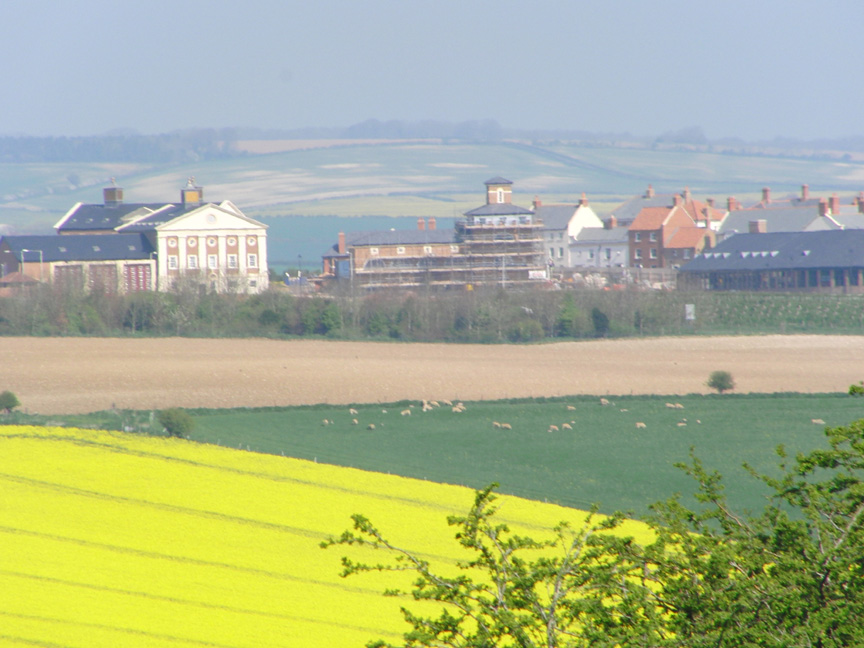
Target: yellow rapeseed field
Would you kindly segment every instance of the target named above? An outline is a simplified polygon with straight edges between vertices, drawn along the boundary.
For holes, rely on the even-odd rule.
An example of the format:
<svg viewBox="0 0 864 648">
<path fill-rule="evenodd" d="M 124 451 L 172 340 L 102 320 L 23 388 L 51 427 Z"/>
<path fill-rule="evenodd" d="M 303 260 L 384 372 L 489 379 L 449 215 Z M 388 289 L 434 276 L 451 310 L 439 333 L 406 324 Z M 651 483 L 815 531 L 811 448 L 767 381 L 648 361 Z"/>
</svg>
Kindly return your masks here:
<svg viewBox="0 0 864 648">
<path fill-rule="evenodd" d="M 0 645 L 151 647 L 359 647 L 375 637 L 396 641 L 405 627 L 398 609 L 407 600 L 379 595 L 385 587 L 408 587 L 408 575 L 372 575 L 340 579 L 342 548 L 319 549 L 319 542 L 350 527 L 350 514 L 362 512 L 393 540 L 445 566 L 459 558 L 447 515 L 466 513 L 473 499 L 472 490 L 362 471 L 169 439 L 100 431 L 10 426 L 0 428 Z M 520 530 L 540 536 L 564 518 L 577 524 L 584 514 L 573 510 L 502 496 L 500 518 Z"/>
</svg>

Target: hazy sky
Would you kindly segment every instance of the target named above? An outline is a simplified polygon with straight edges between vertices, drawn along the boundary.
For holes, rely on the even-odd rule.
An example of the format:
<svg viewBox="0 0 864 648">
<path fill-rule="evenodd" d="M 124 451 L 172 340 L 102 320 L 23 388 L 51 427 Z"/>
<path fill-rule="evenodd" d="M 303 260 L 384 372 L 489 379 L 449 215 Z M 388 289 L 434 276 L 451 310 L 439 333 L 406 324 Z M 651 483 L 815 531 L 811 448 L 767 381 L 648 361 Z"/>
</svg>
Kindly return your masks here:
<svg viewBox="0 0 864 648">
<path fill-rule="evenodd" d="M 736 136 L 748 139 L 833 137 L 864 134 L 864 2 L 860 0 L 632 0 L 525 0 L 287 0 L 138 0 L 2 0 L 0 7 L 0 134 L 65 135 L 99 134 L 120 127 L 151 134 L 189 127 L 299 128 L 309 126 L 342 127 L 368 119 L 459 121 L 490 118 L 509 128 L 570 129 L 650 135 L 699 125 L 709 138 Z"/>
</svg>

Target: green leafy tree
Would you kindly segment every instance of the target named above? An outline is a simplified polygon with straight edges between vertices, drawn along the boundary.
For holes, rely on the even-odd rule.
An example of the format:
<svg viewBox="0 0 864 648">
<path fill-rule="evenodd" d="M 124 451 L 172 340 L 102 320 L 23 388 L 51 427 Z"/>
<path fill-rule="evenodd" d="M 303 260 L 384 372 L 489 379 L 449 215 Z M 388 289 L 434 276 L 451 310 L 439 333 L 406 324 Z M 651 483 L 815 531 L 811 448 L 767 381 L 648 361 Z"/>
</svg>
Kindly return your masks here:
<svg viewBox="0 0 864 648">
<path fill-rule="evenodd" d="M 705 646 L 744 646 L 837 648 L 864 644 L 864 528 L 864 419 L 850 425 L 826 430 L 829 447 L 796 456 L 788 466 L 785 451 L 779 447 L 780 476 L 761 475 L 748 468 L 771 492 L 770 502 L 759 516 L 734 511 L 726 499 L 720 474 L 708 471 L 694 456 L 683 468 L 698 484 L 697 498 L 702 508 L 690 511 L 677 498 L 655 506 L 656 516 L 651 523 L 659 540 L 646 550 L 646 565 L 651 565 L 650 579 L 656 583 L 657 601 L 669 623 L 670 645 L 698 648 Z"/>
<path fill-rule="evenodd" d="M 169 435 L 182 438 L 188 436 L 194 427 L 194 419 L 184 410 L 180 408 L 170 408 L 168 409 L 160 410 L 157 415 L 157 419 Z"/>
<path fill-rule="evenodd" d="M 20 403 L 17 397 L 13 392 L 7 390 L 0 393 L 0 410 L 4 411 L 7 414 L 20 405 Z"/>
<path fill-rule="evenodd" d="M 734 389 L 735 383 L 731 373 L 724 370 L 718 370 L 711 373 L 707 382 L 706 385 L 720 393 Z"/>
<path fill-rule="evenodd" d="M 517 646 L 525 648 L 563 646 L 620 646 L 627 637 L 638 636 L 649 645 L 656 645 L 662 640 L 661 622 L 653 613 L 649 590 L 643 585 L 640 564 L 631 560 L 631 540 L 608 532 L 619 526 L 623 516 L 599 517 L 593 509 L 582 526 L 576 530 L 563 522 L 553 529 L 550 539 L 538 540 L 512 533 L 507 525 L 495 522 L 494 485 L 476 493 L 475 501 L 467 516 L 450 516 L 447 523 L 456 528 L 455 540 L 468 557 L 457 563 L 461 573 L 446 577 L 434 569 L 430 562 L 407 549 L 393 545 L 365 516 L 353 515 L 353 529 L 322 544 L 324 548 L 334 545 L 367 545 L 386 550 L 394 560 L 383 564 L 367 564 L 343 557 L 343 576 L 375 571 L 413 571 L 417 575 L 412 593 L 414 599 L 442 603 L 441 613 L 436 616 L 421 616 L 403 607 L 402 613 L 410 628 L 404 635 L 404 646 L 445 646 L 474 647 Z M 375 640 L 366 645 L 381 648 L 393 645 Z"/>
</svg>

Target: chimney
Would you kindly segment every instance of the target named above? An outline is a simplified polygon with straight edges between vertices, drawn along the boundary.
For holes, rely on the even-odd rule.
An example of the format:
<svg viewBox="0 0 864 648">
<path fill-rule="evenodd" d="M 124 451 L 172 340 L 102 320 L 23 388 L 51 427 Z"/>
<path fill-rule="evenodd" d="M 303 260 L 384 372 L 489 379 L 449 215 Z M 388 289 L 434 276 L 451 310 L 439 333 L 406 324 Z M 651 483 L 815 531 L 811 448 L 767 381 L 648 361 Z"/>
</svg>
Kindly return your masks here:
<svg viewBox="0 0 864 648">
<path fill-rule="evenodd" d="M 691 199 L 691 191 L 690 193 L 689 187 L 685 187 L 685 189 L 683 193 L 683 197 L 685 202 L 689 202 Z"/>
<path fill-rule="evenodd" d="M 582 193 L 579 205 L 587 207 L 589 203 L 585 192 L 582 192 Z"/>
<path fill-rule="evenodd" d="M 770 188 L 766 187 L 765 186 L 762 190 L 762 202 L 768 204 L 771 202 L 770 193 L 771 193 Z"/>
<path fill-rule="evenodd" d="M 805 201 L 809 200 L 809 187 L 807 184 L 803 184 L 801 190 L 801 201 Z"/>
<path fill-rule="evenodd" d="M 103 189 L 103 199 L 105 207 L 113 207 L 123 203 L 123 189 L 117 186 L 114 178 L 112 176 L 111 181 L 111 186 Z"/>
<path fill-rule="evenodd" d="M 733 211 L 738 209 L 738 205 L 737 200 L 734 196 L 727 197 L 727 211 Z"/>
<path fill-rule="evenodd" d="M 827 216 L 828 212 L 828 201 L 824 198 L 819 198 L 819 212 L 820 216 Z"/>
<path fill-rule="evenodd" d="M 203 202 L 203 188 L 199 186 L 195 185 L 195 181 L 194 177 L 190 177 L 187 181 L 187 185 L 181 191 L 181 202 L 184 207 L 201 205 Z"/>
<path fill-rule="evenodd" d="M 644 196 L 646 198 L 652 198 L 655 196 L 655 192 L 653 187 L 650 183 Z"/>
<path fill-rule="evenodd" d="M 858 197 L 857 195 L 856 202 L 857 208 L 859 213 L 864 213 L 864 192 L 859 192 Z"/>
<path fill-rule="evenodd" d="M 614 215 L 610 215 L 604 222 L 604 229 L 610 230 L 617 228 L 617 219 Z"/>
<path fill-rule="evenodd" d="M 713 209 L 715 208 L 715 199 L 713 198 L 707 198 L 707 203 L 710 208 Z"/>
<path fill-rule="evenodd" d="M 426 229 L 426 222 L 424 218 L 420 217 L 418 217 L 417 224 L 417 228 L 422 231 Z"/>
<path fill-rule="evenodd" d="M 540 198 L 536 196 L 535 195 L 533 202 L 533 208 L 535 211 L 540 207 L 542 206 L 542 202 Z"/>
<path fill-rule="evenodd" d="M 759 219 L 757 220 L 749 222 L 749 233 L 754 234 L 761 234 L 767 232 L 767 220 L 763 219 Z"/>
<path fill-rule="evenodd" d="M 436 230 L 436 220 L 434 216 L 431 216 L 428 220 L 428 227 L 429 231 Z"/>
<path fill-rule="evenodd" d="M 840 203 L 839 198 L 835 192 L 830 199 L 830 211 L 833 216 L 839 214 L 840 208 Z"/>
<path fill-rule="evenodd" d="M 681 195 L 675 193 L 674 198 L 674 206 L 680 206 L 682 201 L 682 199 Z"/>
<path fill-rule="evenodd" d="M 338 254 L 345 254 L 346 250 L 346 240 L 344 231 L 340 231 L 338 237 Z"/>
</svg>

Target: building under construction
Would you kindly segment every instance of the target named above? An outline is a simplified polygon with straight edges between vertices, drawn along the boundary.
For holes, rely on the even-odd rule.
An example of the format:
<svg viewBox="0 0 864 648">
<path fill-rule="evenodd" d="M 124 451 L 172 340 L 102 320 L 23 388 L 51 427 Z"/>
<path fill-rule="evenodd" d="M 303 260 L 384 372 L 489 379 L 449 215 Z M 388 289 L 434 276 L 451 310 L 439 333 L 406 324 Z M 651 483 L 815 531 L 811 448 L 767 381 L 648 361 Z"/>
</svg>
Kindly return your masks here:
<svg viewBox="0 0 864 648">
<path fill-rule="evenodd" d="M 446 289 L 490 285 L 505 287 L 519 287 L 539 283 L 548 277 L 543 251 L 542 223 L 531 210 L 512 204 L 512 182 L 499 176 L 486 181 L 486 204 L 467 212 L 457 221 L 453 230 L 436 230 L 435 218 L 419 219 L 417 230 L 352 233 L 349 237 L 340 232 L 338 242 L 323 258 L 323 273 L 325 277 L 348 282 L 363 289 L 428 287 Z"/>
</svg>

